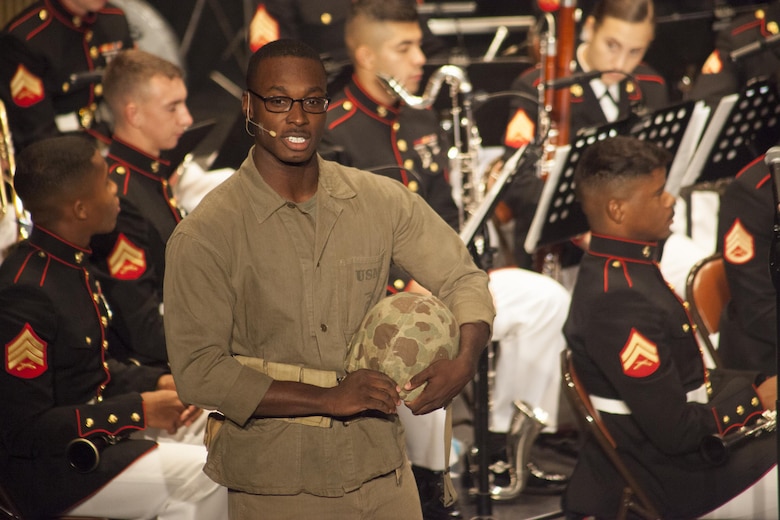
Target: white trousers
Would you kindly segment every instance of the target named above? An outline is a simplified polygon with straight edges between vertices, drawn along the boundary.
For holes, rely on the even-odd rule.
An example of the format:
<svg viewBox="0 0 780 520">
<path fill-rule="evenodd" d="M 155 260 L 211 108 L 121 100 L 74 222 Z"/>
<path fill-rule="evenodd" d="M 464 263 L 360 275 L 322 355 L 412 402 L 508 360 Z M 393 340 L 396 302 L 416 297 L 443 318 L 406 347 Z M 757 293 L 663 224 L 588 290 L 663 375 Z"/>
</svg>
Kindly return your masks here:
<svg viewBox="0 0 780 520">
<path fill-rule="evenodd" d="M 780 513 L 778 509 L 778 474 L 776 465 L 757 482 L 736 497 L 712 512 L 702 517 L 703 519 L 738 520 L 775 520 L 780 518 Z"/>
<path fill-rule="evenodd" d="M 491 271 L 489 285 L 497 312 L 493 327 L 493 340 L 499 342 L 499 351 L 495 368 L 495 379 L 492 391 L 489 429 L 494 432 L 507 432 L 514 412 L 513 400 L 522 400 L 533 408 L 540 408 L 547 413 L 547 430 L 556 431 L 561 380 L 560 367 L 560 352 L 565 349 L 566 344 L 562 328 L 568 314 L 570 296 L 563 286 L 551 278 L 532 271 L 513 268 Z"/>
<path fill-rule="evenodd" d="M 560 388 L 560 352 L 566 347 L 562 327 L 568 313 L 570 295 L 556 280 L 531 271 L 513 268 L 491 271 L 489 285 L 497 312 L 494 322 L 492 339 L 501 345 L 496 365 L 490 412 L 490 431 L 507 432 L 514 410 L 512 402 L 519 399 L 527 402 L 531 407 L 543 409 L 548 415 L 548 429 L 556 429 Z M 407 451 L 412 464 L 436 471 L 444 470 L 444 435 L 445 411 L 440 409 L 424 416 L 415 416 L 403 406 L 398 411 L 406 432 Z"/>
<path fill-rule="evenodd" d="M 120 519 L 197 520 L 214 520 L 227 519 L 227 490 L 209 479 L 202 470 L 206 457 L 206 447 L 172 442 L 162 444 L 137 460 L 94 495 L 67 514 L 75 516 L 93 516 Z"/>
</svg>

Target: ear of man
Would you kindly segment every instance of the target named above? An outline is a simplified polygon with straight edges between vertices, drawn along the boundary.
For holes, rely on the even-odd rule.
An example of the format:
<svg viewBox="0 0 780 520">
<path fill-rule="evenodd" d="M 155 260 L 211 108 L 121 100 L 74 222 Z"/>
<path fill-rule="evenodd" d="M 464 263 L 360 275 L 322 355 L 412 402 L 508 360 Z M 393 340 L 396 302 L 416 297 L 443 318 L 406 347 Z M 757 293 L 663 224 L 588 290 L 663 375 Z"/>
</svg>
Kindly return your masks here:
<svg viewBox="0 0 780 520">
<path fill-rule="evenodd" d="M 588 16 L 586 19 L 581 31 L 581 40 L 586 43 L 589 43 L 591 39 L 595 29 L 595 18 L 592 16 Z"/>
<path fill-rule="evenodd" d="M 625 214 L 624 207 L 624 200 L 613 196 L 608 199 L 606 206 L 606 215 L 608 219 L 617 225 L 621 225 L 623 222 Z"/>
<path fill-rule="evenodd" d="M 355 51 L 355 67 L 367 70 L 373 70 L 375 63 L 375 54 L 369 45 L 365 44 L 360 44 Z"/>
</svg>

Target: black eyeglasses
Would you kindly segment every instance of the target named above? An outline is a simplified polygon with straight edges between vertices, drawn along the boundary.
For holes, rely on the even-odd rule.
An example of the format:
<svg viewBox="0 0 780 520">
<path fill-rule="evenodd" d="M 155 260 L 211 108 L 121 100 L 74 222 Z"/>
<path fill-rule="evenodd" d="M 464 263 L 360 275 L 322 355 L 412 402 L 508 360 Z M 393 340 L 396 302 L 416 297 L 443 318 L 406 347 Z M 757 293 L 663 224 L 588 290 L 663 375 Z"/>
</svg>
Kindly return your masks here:
<svg viewBox="0 0 780 520">
<path fill-rule="evenodd" d="M 247 88 L 247 91 L 251 94 L 262 100 L 266 109 L 270 112 L 275 113 L 282 113 L 290 111 L 294 103 L 300 102 L 303 110 L 308 113 L 319 114 L 326 112 L 330 101 L 328 97 L 311 97 L 295 99 L 285 96 L 275 96 L 265 97 Z"/>
</svg>

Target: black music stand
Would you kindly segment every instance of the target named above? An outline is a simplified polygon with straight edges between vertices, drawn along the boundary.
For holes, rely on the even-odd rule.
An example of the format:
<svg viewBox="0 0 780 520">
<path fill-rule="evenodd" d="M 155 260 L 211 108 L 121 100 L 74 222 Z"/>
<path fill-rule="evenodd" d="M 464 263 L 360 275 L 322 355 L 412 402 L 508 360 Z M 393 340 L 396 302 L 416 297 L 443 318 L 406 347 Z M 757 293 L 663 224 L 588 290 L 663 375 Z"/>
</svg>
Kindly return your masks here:
<svg viewBox="0 0 780 520">
<path fill-rule="evenodd" d="M 626 134 L 636 137 L 641 140 L 648 140 L 666 149 L 674 157 L 669 167 L 665 189 L 676 197 L 683 185 L 683 178 L 691 161 L 706 125 L 710 110 L 703 101 L 688 101 L 662 109 L 643 117 L 628 126 Z"/>
<path fill-rule="evenodd" d="M 699 181 L 711 181 L 733 176 L 743 167 L 777 142 L 780 135 L 780 104 L 776 85 L 768 79 L 761 79 L 747 86 L 739 93 L 726 96 L 721 99 L 710 120 L 682 181 L 683 187 Z"/>
<path fill-rule="evenodd" d="M 558 149 L 554 162 L 554 166 L 546 182 L 524 246 L 529 253 L 540 247 L 557 244 L 588 230 L 588 224 L 574 193 L 574 172 L 577 162 L 587 146 L 601 140 L 619 135 L 627 135 L 653 142 L 674 156 L 668 172 L 666 190 L 676 195 L 702 132 L 709 111 L 702 102 L 689 101 L 665 108 L 644 116 L 631 118 L 592 129 L 584 130 L 574 137 L 572 144 Z"/>
<path fill-rule="evenodd" d="M 492 187 L 486 193 L 479 205 L 464 223 L 459 235 L 479 267 L 485 270 L 489 269 L 491 250 L 487 241 L 486 224 L 503 194 L 524 162 L 533 161 L 537 159 L 527 145 L 517 150 L 505 163 Z M 478 468 L 478 479 L 475 498 L 478 518 L 491 518 L 492 500 L 489 487 L 489 394 L 488 374 L 490 351 L 486 348 L 481 355 L 473 384 L 474 394 L 474 416 L 473 420 L 474 442 L 472 453 Z"/>
<path fill-rule="evenodd" d="M 560 147 L 556 151 L 554 165 L 545 182 L 524 246 L 527 252 L 532 253 L 538 248 L 557 244 L 588 231 L 587 220 L 575 196 L 573 175 L 576 165 L 585 148 L 595 142 L 619 135 L 619 129 L 623 123 L 613 123 L 587 132 L 575 138 L 572 144 Z"/>
</svg>

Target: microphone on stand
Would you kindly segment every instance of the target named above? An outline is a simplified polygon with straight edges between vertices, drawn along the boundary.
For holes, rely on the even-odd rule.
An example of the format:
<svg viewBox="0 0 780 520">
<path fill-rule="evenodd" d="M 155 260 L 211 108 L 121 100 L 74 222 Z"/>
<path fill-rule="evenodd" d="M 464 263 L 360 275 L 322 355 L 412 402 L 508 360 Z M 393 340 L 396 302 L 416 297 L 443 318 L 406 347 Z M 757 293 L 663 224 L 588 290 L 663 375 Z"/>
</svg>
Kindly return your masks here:
<svg viewBox="0 0 780 520">
<path fill-rule="evenodd" d="M 597 70 L 574 74 L 561 78 L 555 78 L 544 83 L 544 88 L 556 89 L 565 88 L 581 82 L 586 82 L 598 78 L 605 72 Z"/>
<path fill-rule="evenodd" d="M 776 305 L 777 321 L 780 322 L 780 219 L 780 146 L 774 146 L 767 151 L 764 158 L 765 162 L 769 168 L 771 180 L 773 186 L 774 212 L 774 220 L 772 241 L 770 251 L 770 272 L 776 293 Z M 780 355 L 776 354 L 776 368 L 780 374 Z M 780 325 L 777 329 L 778 345 L 780 345 Z M 777 446 L 780 450 L 780 435 L 777 438 Z M 780 494 L 780 474 L 778 477 L 778 491 Z M 780 395 L 780 379 L 778 379 L 778 395 Z M 780 404 L 780 400 L 776 399 L 776 408 Z"/>
<path fill-rule="evenodd" d="M 736 62 L 740 60 L 754 55 L 771 48 L 780 43 L 780 34 L 774 34 L 765 38 L 745 45 L 734 50 L 729 53 L 729 57 L 732 62 Z"/>
<path fill-rule="evenodd" d="M 270 130 L 265 129 L 261 124 L 252 120 L 249 114 L 249 108 L 247 105 L 246 114 L 245 126 L 246 132 L 254 138 L 255 134 L 249 131 L 249 124 L 251 124 L 262 131 L 267 133 L 270 137 L 275 138 L 277 137 L 277 132 Z"/>
</svg>

